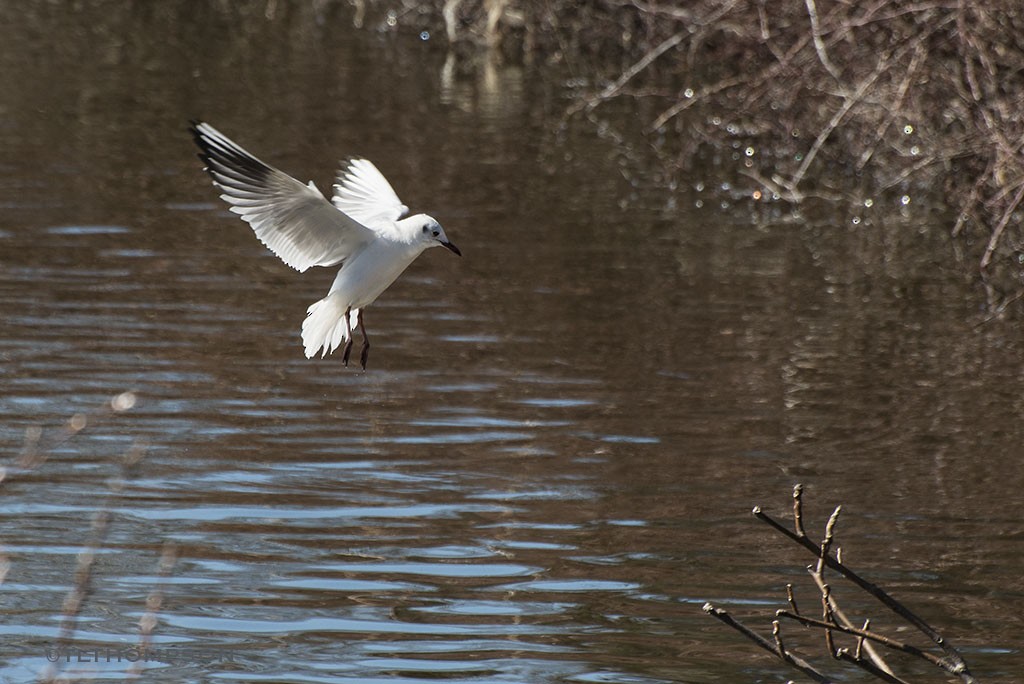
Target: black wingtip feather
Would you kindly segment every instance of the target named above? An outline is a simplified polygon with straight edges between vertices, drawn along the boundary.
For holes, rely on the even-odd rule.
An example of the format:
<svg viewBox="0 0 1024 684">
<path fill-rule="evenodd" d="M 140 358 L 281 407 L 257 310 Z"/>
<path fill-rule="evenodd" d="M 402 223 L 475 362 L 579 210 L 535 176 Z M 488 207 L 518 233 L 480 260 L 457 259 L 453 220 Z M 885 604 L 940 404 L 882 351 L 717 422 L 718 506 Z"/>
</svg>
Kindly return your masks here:
<svg viewBox="0 0 1024 684">
<path fill-rule="evenodd" d="M 201 150 L 198 156 L 204 164 L 204 169 L 218 186 L 233 186 L 239 180 L 233 176 L 244 178 L 251 182 L 260 183 L 273 173 L 273 169 L 247 152 L 231 140 L 215 131 L 217 138 L 200 129 L 204 122 L 192 119 L 190 130 L 196 144 Z M 224 168 L 224 172 L 218 172 L 217 166 Z"/>
<path fill-rule="evenodd" d="M 189 122 L 190 125 L 188 129 L 194 140 L 198 145 L 202 135 L 199 128 L 203 123 L 203 121 L 199 119 L 190 119 Z"/>
<path fill-rule="evenodd" d="M 202 161 L 204 166 L 203 170 L 213 177 L 210 167 L 210 158 L 207 152 L 207 147 L 203 138 L 203 135 L 198 128 L 204 123 L 202 119 L 197 118 L 193 118 L 189 120 L 189 126 L 188 130 L 192 137 L 195 143 L 201 150 L 196 156 Z"/>
</svg>

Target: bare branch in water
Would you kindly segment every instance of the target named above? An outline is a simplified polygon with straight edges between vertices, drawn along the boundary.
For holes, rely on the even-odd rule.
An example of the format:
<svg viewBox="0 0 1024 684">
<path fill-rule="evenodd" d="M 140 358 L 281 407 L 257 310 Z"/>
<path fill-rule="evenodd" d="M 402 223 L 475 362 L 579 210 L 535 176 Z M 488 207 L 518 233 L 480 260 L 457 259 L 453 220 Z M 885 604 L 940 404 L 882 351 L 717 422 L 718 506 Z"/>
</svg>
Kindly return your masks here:
<svg viewBox="0 0 1024 684">
<path fill-rule="evenodd" d="M 809 677 L 822 684 L 833 684 L 833 680 L 823 674 L 802 658 L 781 647 L 781 640 L 774 642 L 770 642 L 735 619 L 723 609 L 716 608 L 711 603 L 706 603 L 703 608 L 704 612 L 731 627 L 765 650 L 780 658 L 802 672 Z"/>
<path fill-rule="evenodd" d="M 821 542 L 816 544 L 805 534 L 803 518 L 803 487 L 797 484 L 793 492 L 794 531 L 790 529 L 766 513 L 758 505 L 753 508 L 754 516 L 801 547 L 815 554 L 818 562 L 807 568 L 819 590 L 822 617 L 818 619 L 801 614 L 797 607 L 792 585 L 786 584 L 786 598 L 789 608 L 776 611 L 772 626 L 772 642 L 766 639 L 723 611 L 707 604 L 703 607 L 706 612 L 739 632 L 762 648 L 818 681 L 828 681 L 828 677 L 789 648 L 782 637 L 781 619 L 792 620 L 806 627 L 821 629 L 824 635 L 826 650 L 830 658 L 853 665 L 882 681 L 892 684 L 907 684 L 882 657 L 875 645 L 905 654 L 931 664 L 969 684 L 976 682 L 959 652 L 938 632 L 896 599 L 849 568 L 842 560 L 841 550 L 836 544 L 835 532 L 842 507 L 837 506 L 828 519 Z M 914 626 L 941 650 L 941 655 L 872 630 L 870 620 L 864 620 L 858 628 L 839 606 L 831 585 L 823 578 L 827 567 L 879 601 L 894 614 Z M 836 645 L 836 635 L 855 638 L 853 650 Z"/>
</svg>

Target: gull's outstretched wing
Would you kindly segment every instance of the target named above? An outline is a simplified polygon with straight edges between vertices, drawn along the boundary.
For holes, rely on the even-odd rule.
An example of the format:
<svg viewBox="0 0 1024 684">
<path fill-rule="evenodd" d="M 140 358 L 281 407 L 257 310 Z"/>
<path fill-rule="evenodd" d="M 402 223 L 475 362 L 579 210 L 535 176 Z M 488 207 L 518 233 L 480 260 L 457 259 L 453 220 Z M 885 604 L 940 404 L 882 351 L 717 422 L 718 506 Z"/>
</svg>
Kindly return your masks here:
<svg viewBox="0 0 1024 684">
<path fill-rule="evenodd" d="M 357 221 L 377 232 L 385 231 L 408 211 L 384 176 L 370 161 L 360 158 L 350 158 L 344 162 L 337 175 L 332 202 L 335 207 Z"/>
<path fill-rule="evenodd" d="M 223 191 L 221 198 L 231 205 L 230 210 L 249 223 L 258 238 L 285 263 L 301 272 L 312 266 L 330 266 L 341 262 L 376 238 L 374 233 L 330 204 L 311 182 L 307 185 L 262 162 L 206 123 L 193 121 L 191 131 L 201 151 L 200 156 L 216 187 Z"/>
</svg>

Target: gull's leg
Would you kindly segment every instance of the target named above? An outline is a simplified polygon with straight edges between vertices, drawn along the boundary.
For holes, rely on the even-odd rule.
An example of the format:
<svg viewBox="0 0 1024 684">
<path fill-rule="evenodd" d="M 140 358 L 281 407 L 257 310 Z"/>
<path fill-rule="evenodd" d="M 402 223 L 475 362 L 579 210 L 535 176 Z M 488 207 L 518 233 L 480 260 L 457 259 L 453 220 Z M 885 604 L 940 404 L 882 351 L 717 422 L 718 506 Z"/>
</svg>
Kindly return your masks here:
<svg viewBox="0 0 1024 684">
<path fill-rule="evenodd" d="M 351 307 L 347 307 L 344 317 L 346 332 L 346 340 L 342 359 L 344 366 L 348 366 L 350 354 L 353 344 L 353 338 L 349 315 L 351 311 Z"/>
<path fill-rule="evenodd" d="M 360 308 L 358 316 L 358 324 L 363 340 L 363 344 L 361 350 L 361 364 L 364 371 L 366 370 L 367 359 L 370 346 L 364 323 L 363 310 Z"/>
</svg>

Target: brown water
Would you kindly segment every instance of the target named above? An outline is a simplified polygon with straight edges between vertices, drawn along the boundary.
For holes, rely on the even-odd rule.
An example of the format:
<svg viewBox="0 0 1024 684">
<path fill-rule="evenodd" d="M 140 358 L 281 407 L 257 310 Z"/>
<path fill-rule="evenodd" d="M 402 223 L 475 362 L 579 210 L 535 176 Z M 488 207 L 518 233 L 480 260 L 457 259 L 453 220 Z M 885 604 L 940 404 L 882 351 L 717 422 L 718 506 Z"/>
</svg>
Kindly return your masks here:
<svg viewBox="0 0 1024 684">
<path fill-rule="evenodd" d="M 988 682 L 1024 681 L 1024 539 L 1022 437 L 1024 347 L 1018 325 L 982 321 L 981 298 L 944 238 L 949 223 L 921 197 L 906 205 L 880 201 L 863 215 L 794 215 L 782 205 L 753 203 L 719 185 L 731 162 L 704 169 L 673 194 L 652 186 L 606 137 L 585 122 L 558 123 L 567 101 L 554 75 L 511 66 L 447 64 L 443 39 L 352 29 L 346 4 L 293 12 L 278 6 L 274 17 L 142 3 L 87 11 L 40 4 L 27 14 L 4 8 L 0 116 L 0 431 L 10 467 L 30 427 L 42 425 L 49 458 L 31 471 L 12 469 L 0 489 L 0 540 L 11 567 L 0 589 L 0 678 L 28 682 L 45 669 L 93 513 L 107 505 L 113 514 L 73 644 L 121 653 L 137 642 L 147 596 L 164 582 L 153 645 L 181 661 L 145 665 L 146 681 L 389 682 L 780 682 L 793 673 L 700 612 L 709 599 L 766 628 L 788 582 L 801 583 L 804 603 L 816 600 L 801 575 L 807 561 L 748 515 L 758 503 L 785 516 L 793 483 L 804 482 L 816 530 L 836 503 L 845 504 L 839 534 L 850 563 L 892 590 L 963 648 L 976 674 Z M 327 189 L 338 158 L 355 153 L 372 157 L 412 209 L 437 216 L 466 257 L 430 250 L 366 314 L 374 345 L 367 373 L 304 357 L 298 335 L 305 308 L 327 291 L 334 271 L 291 272 L 222 206 L 195 159 L 186 121 L 202 116 L 273 164 Z M 139 441 L 147 451 L 119 497 L 104 505 L 118 458 Z M 63 669 L 96 680 L 127 678 L 125 662 L 70 662 Z M 99 407 L 125 389 L 139 398 L 132 410 L 112 416 Z M 96 422 L 65 442 L 62 424 L 79 412 Z M 166 543 L 175 543 L 179 559 L 161 581 L 158 561 Z M 882 617 L 880 608 L 848 595 L 856 614 Z M 625 128 L 629 113 L 606 113 Z"/>
</svg>

